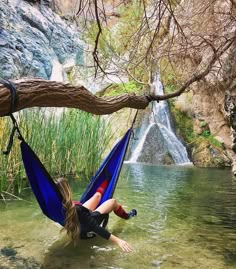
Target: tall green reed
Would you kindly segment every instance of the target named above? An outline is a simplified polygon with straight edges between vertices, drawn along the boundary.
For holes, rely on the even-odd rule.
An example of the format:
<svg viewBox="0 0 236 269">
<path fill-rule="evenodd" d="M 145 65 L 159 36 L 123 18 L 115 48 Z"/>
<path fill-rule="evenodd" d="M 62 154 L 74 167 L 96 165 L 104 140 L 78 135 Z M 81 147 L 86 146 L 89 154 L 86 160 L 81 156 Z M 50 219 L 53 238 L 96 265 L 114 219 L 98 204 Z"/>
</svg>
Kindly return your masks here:
<svg viewBox="0 0 236 269">
<path fill-rule="evenodd" d="M 33 149 L 52 176 L 67 175 L 71 175 L 82 180 L 88 180 L 94 173 L 98 167 L 103 157 L 107 147 L 112 137 L 109 125 L 102 117 L 92 115 L 85 112 L 73 109 L 63 109 L 59 115 L 58 110 L 48 109 L 34 109 L 27 111 L 22 111 L 16 115 L 23 136 L 27 142 Z M 6 191 L 12 193 L 21 193 L 22 189 L 28 186 L 28 182 L 23 168 L 20 151 L 19 142 L 15 139 L 13 147 L 10 156 L 0 155 L 0 192 Z M 0 146 L 2 150 L 7 143 L 11 128 L 11 123 L 9 119 L 0 118 Z"/>
</svg>

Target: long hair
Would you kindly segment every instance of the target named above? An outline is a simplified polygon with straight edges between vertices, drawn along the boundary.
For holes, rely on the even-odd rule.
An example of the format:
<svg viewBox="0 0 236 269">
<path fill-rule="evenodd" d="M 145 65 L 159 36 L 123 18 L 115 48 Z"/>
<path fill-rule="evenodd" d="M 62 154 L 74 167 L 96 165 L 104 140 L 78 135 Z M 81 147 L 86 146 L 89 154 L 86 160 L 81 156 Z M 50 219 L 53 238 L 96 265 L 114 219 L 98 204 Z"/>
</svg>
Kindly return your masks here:
<svg viewBox="0 0 236 269">
<path fill-rule="evenodd" d="M 61 178 L 56 179 L 56 183 L 59 189 L 59 190 L 63 197 L 63 206 L 65 210 L 66 214 L 65 223 L 63 230 L 66 230 L 67 233 L 72 240 L 76 242 L 79 238 L 80 231 L 78 217 L 77 213 L 76 208 L 72 201 L 72 194 L 71 189 L 66 179 L 61 177 Z"/>
</svg>

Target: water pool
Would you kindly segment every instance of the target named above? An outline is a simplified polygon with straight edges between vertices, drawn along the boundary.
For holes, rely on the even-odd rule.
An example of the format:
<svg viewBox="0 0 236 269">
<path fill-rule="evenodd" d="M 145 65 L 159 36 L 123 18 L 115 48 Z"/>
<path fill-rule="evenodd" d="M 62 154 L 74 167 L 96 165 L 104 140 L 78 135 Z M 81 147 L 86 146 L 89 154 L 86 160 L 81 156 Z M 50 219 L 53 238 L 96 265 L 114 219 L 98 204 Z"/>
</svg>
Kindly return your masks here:
<svg viewBox="0 0 236 269">
<path fill-rule="evenodd" d="M 138 268 L 142 269 L 151 268 L 171 269 L 175 268 L 182 269 L 188 268 L 205 269 L 236 268 L 236 181 L 228 169 L 212 169 L 178 166 L 161 166 L 134 164 L 124 164 L 114 197 L 129 209 L 134 208 L 138 209 L 138 216 L 127 221 L 119 219 L 111 213 L 108 229 L 116 235 L 128 241 L 135 250 L 131 253 L 123 253 L 118 247 L 103 239 L 98 237 L 92 240 L 80 241 L 76 247 L 69 243 L 67 237 L 60 232 L 60 227 L 43 216 L 34 198 L 30 196 L 26 198 L 27 202 L 23 201 L 11 202 L 7 204 L 0 202 L 0 246 L 1 250 L 0 257 L 0 268 L 25 268 L 69 269 L 104 268 L 129 269 Z M 75 196 L 80 196 L 85 186 L 74 186 Z M 8 254 L 3 250 L 12 250 Z"/>
</svg>

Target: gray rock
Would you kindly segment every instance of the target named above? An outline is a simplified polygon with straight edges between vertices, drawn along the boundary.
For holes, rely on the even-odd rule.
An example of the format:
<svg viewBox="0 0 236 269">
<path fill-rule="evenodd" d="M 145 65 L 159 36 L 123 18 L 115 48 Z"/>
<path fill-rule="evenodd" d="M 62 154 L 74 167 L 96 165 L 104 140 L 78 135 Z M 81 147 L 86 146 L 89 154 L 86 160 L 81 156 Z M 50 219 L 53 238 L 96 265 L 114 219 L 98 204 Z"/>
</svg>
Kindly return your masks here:
<svg viewBox="0 0 236 269">
<path fill-rule="evenodd" d="M 47 6 L 43 5 L 39 8 L 37 5 L 31 4 L 22 0 L 16 8 L 17 0 L 6 1 L 2 0 L 0 4 L 0 77 L 7 79 L 12 79 L 26 76 L 31 77 L 40 77 L 46 79 L 50 79 L 52 68 L 52 61 L 57 58 L 62 65 L 69 57 L 73 59 L 77 62 L 83 62 L 83 56 L 82 43 L 79 38 L 79 34 L 77 30 L 73 25 L 69 25 L 57 15 Z"/>
<path fill-rule="evenodd" d="M 150 129 L 146 137 L 146 139 L 142 149 L 142 151 L 139 156 L 137 161 L 140 162 L 150 163 L 155 164 L 174 164 L 174 161 L 170 154 L 168 150 L 168 146 L 162 134 L 157 125 L 153 125 Z"/>
</svg>

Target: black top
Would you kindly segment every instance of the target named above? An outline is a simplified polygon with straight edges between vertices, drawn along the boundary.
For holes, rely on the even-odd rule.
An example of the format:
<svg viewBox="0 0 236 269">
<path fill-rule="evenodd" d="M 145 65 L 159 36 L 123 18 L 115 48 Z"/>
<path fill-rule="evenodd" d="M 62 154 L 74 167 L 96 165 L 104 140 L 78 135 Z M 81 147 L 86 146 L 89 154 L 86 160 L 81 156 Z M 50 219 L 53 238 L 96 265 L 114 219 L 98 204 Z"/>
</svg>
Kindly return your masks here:
<svg viewBox="0 0 236 269">
<path fill-rule="evenodd" d="M 88 235 L 88 233 L 93 232 L 108 240 L 110 238 L 111 234 L 111 233 L 101 226 L 100 225 L 101 221 L 105 218 L 107 214 L 101 214 L 98 212 L 92 212 L 82 205 L 77 204 L 75 205 L 77 210 L 78 218 L 80 225 L 80 235 L 81 239 L 89 238 L 94 236 Z M 98 214 L 93 214 L 93 213 L 97 213 Z"/>
</svg>

